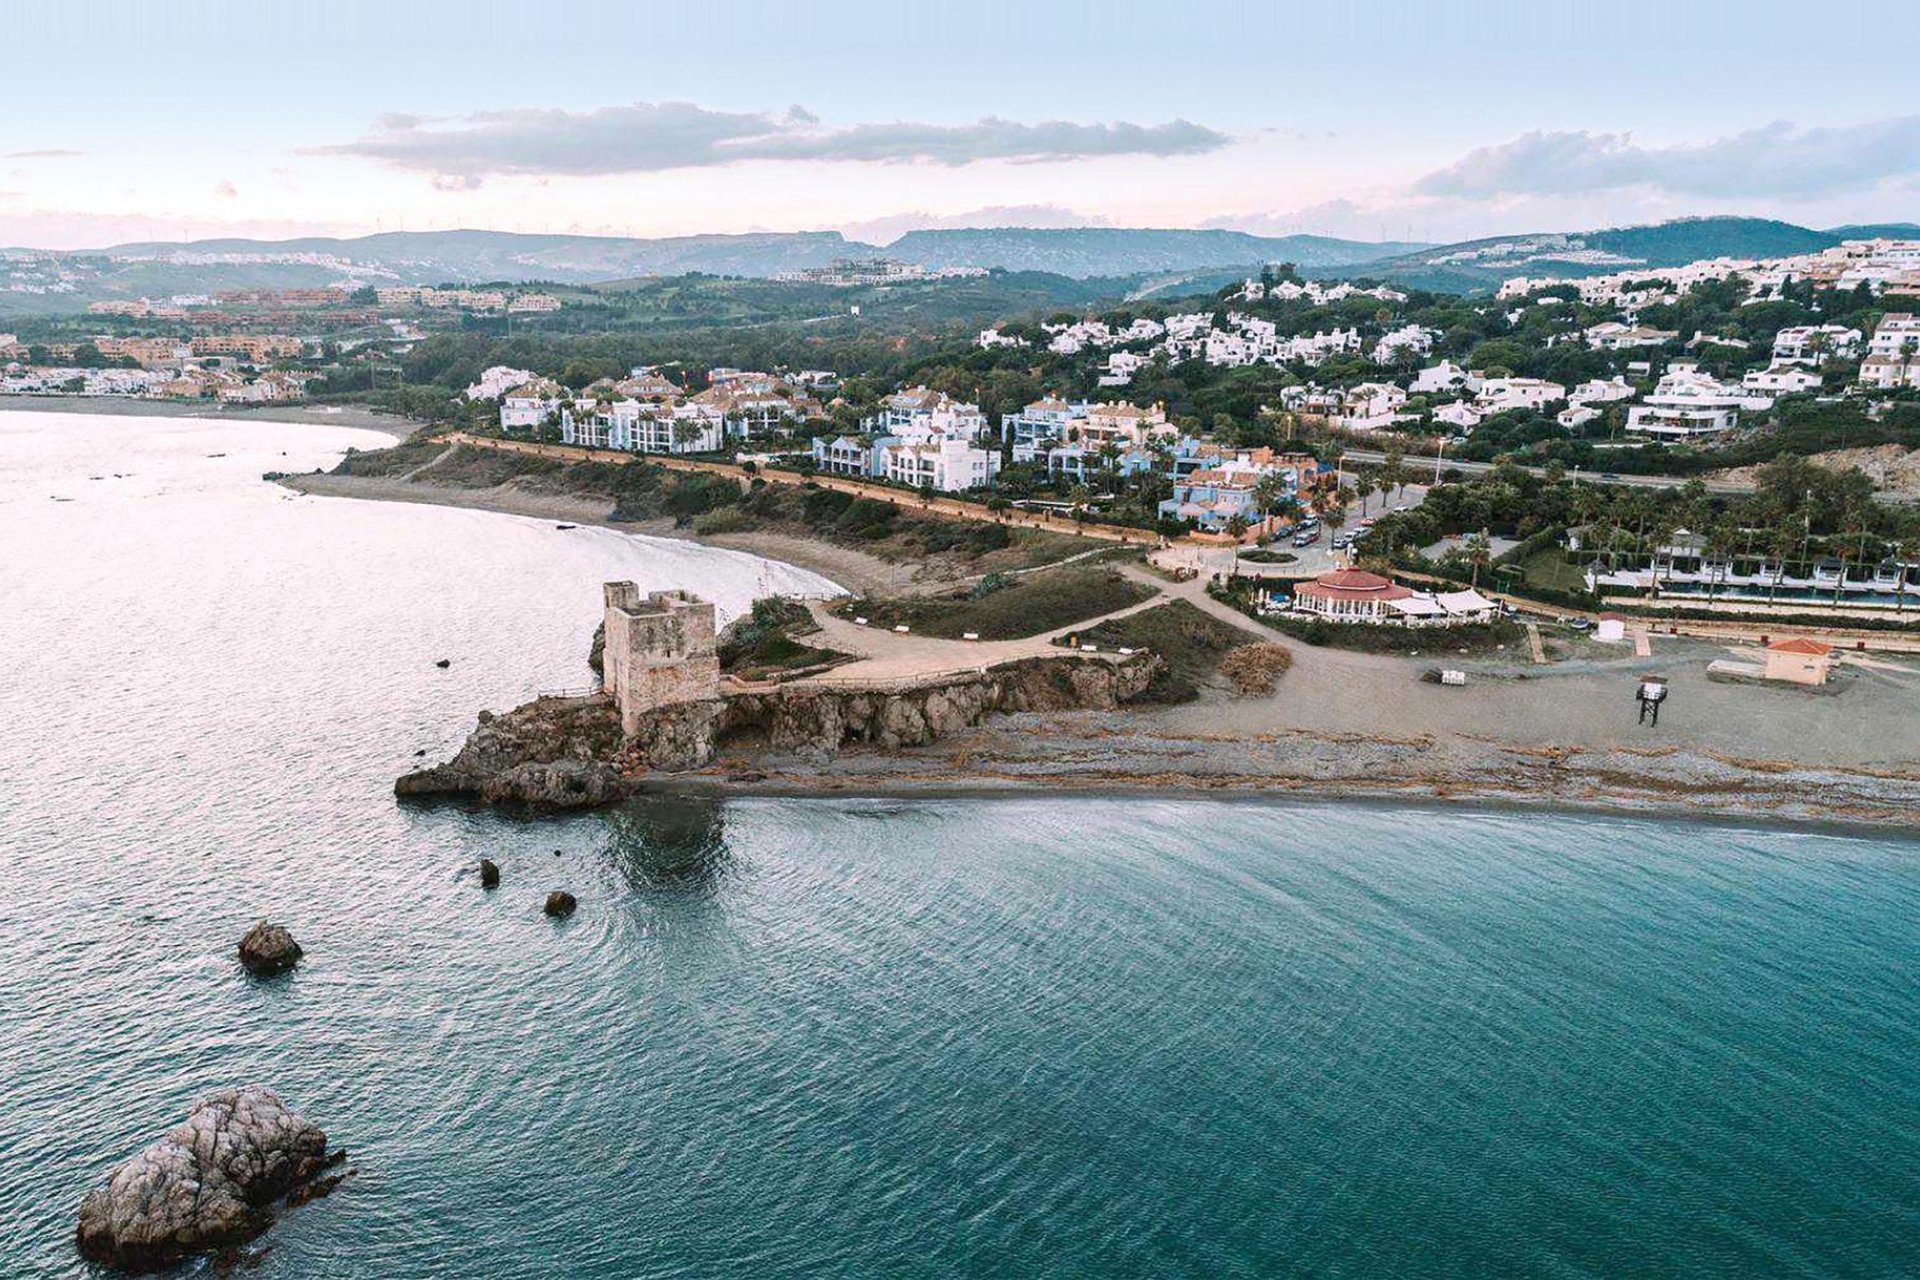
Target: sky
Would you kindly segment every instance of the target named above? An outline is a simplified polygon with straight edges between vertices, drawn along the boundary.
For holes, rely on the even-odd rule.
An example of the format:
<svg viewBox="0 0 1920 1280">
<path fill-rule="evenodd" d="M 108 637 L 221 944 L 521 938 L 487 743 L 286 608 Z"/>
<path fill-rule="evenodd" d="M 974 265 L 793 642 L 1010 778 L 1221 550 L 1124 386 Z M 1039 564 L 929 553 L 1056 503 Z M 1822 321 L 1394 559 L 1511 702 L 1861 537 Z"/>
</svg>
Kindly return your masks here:
<svg viewBox="0 0 1920 1280">
<path fill-rule="evenodd" d="M 922 226 L 1156 226 L 1438 242 L 1529 231 L 1570 231 L 1728 212 L 1818 225 L 1920 219 L 1920 5 L 1864 0 L 1833 11 L 1773 0 L 1421 3 L 1144 3 L 1073 0 L 654 4 L 593 0 L 330 0 L 328 4 L 197 1 L 15 0 L 6 7 L 7 70 L 0 78 L 0 246 L 88 249 L 136 239 L 357 234 L 456 228 L 648 236 L 832 229 L 878 244 Z"/>
</svg>

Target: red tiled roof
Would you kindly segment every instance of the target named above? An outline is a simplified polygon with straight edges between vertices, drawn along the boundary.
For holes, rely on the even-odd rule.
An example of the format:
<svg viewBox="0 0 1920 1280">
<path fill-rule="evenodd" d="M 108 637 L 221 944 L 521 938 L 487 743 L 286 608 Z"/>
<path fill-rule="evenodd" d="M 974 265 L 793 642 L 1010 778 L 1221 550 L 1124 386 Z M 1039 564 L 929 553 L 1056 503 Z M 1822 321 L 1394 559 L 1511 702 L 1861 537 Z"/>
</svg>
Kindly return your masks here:
<svg viewBox="0 0 1920 1280">
<path fill-rule="evenodd" d="M 1833 646 L 1807 638 L 1797 637 L 1773 642 L 1767 646 L 1770 651 L 1817 657 L 1829 656 L 1833 650 Z"/>
<path fill-rule="evenodd" d="M 1414 592 L 1379 575 L 1356 569 L 1345 569 L 1321 575 L 1312 582 L 1302 584 L 1296 588 L 1296 594 L 1339 600 L 1375 600 L 1386 601 L 1404 599 L 1412 596 Z"/>
</svg>

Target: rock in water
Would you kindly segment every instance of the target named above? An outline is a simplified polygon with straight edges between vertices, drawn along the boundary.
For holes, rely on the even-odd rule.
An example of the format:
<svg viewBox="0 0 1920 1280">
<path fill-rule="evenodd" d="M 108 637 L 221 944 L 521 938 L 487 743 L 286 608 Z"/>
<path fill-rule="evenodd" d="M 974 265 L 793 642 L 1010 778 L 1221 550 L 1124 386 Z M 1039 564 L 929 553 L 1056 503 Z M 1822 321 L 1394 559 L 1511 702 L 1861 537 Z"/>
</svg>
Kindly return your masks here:
<svg viewBox="0 0 1920 1280">
<path fill-rule="evenodd" d="M 479 864 L 480 883 L 484 889 L 492 889 L 498 887 L 500 880 L 500 869 L 496 863 L 489 859 L 482 858 Z"/>
<path fill-rule="evenodd" d="M 544 910 L 551 917 L 564 918 L 571 915 L 577 907 L 577 901 L 572 893 L 557 890 L 550 893 L 546 901 Z"/>
<path fill-rule="evenodd" d="M 272 1223 L 271 1206 L 327 1167 L 327 1136 L 264 1087 L 249 1086 L 219 1091 L 196 1102 L 184 1124 L 124 1164 L 85 1197 L 80 1208 L 76 1242 L 84 1257 L 129 1271 L 149 1271 L 168 1267 L 191 1255 L 240 1244 L 256 1236 Z"/>
<path fill-rule="evenodd" d="M 450 667 L 450 659 L 444 658 L 436 661 L 435 666 L 441 669 L 446 669 Z"/>
<path fill-rule="evenodd" d="M 263 976 L 277 974 L 292 968 L 302 958 L 303 950 L 285 927 L 262 921 L 253 926 L 238 945 L 238 952 L 241 963 L 253 974 Z"/>
</svg>

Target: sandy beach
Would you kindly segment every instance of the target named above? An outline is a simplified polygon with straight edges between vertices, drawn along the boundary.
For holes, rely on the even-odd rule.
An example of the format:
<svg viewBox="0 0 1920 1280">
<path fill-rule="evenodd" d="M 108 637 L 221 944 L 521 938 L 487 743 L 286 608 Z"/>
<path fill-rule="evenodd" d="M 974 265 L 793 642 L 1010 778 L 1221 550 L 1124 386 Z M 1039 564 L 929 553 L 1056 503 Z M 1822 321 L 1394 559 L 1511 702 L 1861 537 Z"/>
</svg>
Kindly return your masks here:
<svg viewBox="0 0 1920 1280">
<path fill-rule="evenodd" d="M 223 405 L 213 401 L 199 402 L 156 400 L 136 397 L 0 395 L 0 411 L 26 411 L 67 414 L 95 414 L 120 416 L 180 417 L 301 423 L 370 429 L 403 441 L 421 424 L 358 406 L 298 404 L 243 406 Z"/>
<path fill-rule="evenodd" d="M 777 532 L 753 531 L 698 537 L 669 518 L 638 523 L 611 520 L 612 503 L 604 500 L 537 492 L 509 485 L 480 489 L 411 482 L 399 477 L 371 477 L 317 473 L 289 476 L 281 483 L 303 494 L 450 506 L 602 527 L 625 533 L 687 541 L 753 554 L 812 571 L 855 593 L 899 591 L 938 583 L 915 579 L 915 566 L 896 564 L 855 549 Z"/>
<path fill-rule="evenodd" d="M 707 769 L 661 781 L 663 787 L 791 794 L 907 795 L 972 791 L 1117 791 L 1479 801 L 1913 828 L 1920 792 L 1920 656 L 1849 654 L 1828 692 L 1709 681 L 1707 662 L 1755 651 L 1700 640 L 1655 636 L 1649 656 L 1635 657 L 1632 648 L 1570 639 L 1578 656 L 1540 666 L 1521 647 L 1487 660 L 1448 654 L 1438 631 L 1430 655 L 1393 657 L 1302 645 L 1208 598 L 1200 584 L 1155 581 L 1164 593 L 1293 651 L 1293 666 L 1269 697 L 1241 697 L 1215 687 L 1188 704 L 999 718 L 935 745 L 897 752 L 853 747 L 828 760 L 729 751 Z M 856 591 L 898 589 L 904 570 L 870 555 L 790 535 L 750 533 L 700 539 L 664 520 L 641 525 L 611 522 L 605 502 L 500 487 L 475 491 L 390 478 L 303 474 L 284 482 L 307 494 L 462 506 L 703 542 L 782 560 L 823 574 Z M 1633 691 L 1646 673 L 1666 675 L 1671 691 L 1658 727 L 1638 724 Z M 1426 683 L 1419 675 L 1440 663 L 1467 671 L 1465 688 Z"/>
</svg>

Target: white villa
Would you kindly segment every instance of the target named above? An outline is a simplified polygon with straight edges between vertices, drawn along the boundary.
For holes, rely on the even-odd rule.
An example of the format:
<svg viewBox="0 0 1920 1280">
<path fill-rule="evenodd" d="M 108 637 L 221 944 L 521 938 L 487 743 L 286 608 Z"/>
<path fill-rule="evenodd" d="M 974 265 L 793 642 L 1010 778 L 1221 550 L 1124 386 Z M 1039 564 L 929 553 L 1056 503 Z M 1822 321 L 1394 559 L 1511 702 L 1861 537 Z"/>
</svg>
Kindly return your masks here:
<svg viewBox="0 0 1920 1280">
<path fill-rule="evenodd" d="M 1761 391 L 1722 383 L 1700 371 L 1694 362 L 1675 362 L 1669 365 L 1653 393 L 1629 410 L 1626 430 L 1664 440 L 1684 439 L 1722 434 L 1738 426 L 1740 412 L 1771 409 L 1774 397 Z"/>
</svg>

